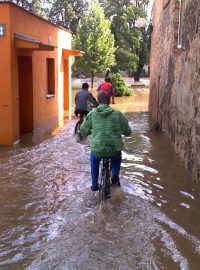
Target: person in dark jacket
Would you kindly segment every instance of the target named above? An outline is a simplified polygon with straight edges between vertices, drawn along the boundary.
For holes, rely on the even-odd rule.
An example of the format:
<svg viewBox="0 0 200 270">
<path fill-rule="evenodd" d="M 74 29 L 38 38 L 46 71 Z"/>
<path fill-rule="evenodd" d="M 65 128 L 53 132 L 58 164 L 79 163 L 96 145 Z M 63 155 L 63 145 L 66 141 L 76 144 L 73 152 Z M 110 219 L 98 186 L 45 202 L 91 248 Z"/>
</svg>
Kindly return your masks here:
<svg viewBox="0 0 200 270">
<path fill-rule="evenodd" d="M 91 165 L 92 183 L 91 190 L 96 192 L 99 188 L 98 183 L 99 168 L 99 164 L 102 158 L 110 158 L 112 161 L 112 178 L 111 180 L 113 185 L 120 186 L 119 176 L 121 161 L 121 151 L 123 148 L 123 144 L 122 135 L 128 136 L 131 135 L 131 129 L 129 125 L 126 117 L 120 111 L 116 110 L 109 106 L 110 102 L 110 95 L 104 92 L 100 92 L 97 98 L 99 105 L 98 107 L 90 112 L 85 119 L 80 128 L 80 132 L 82 137 L 83 138 L 91 134 L 92 135 L 90 149 L 91 147 Z"/>
<path fill-rule="evenodd" d="M 96 100 L 93 96 L 88 90 L 89 88 L 89 84 L 87 83 L 83 83 L 82 86 L 82 90 L 81 90 L 76 94 L 75 99 L 75 110 L 74 112 L 77 117 L 79 113 L 80 114 L 86 116 L 88 113 L 92 108 L 93 107 L 97 107 L 98 105 L 97 101 Z"/>
</svg>

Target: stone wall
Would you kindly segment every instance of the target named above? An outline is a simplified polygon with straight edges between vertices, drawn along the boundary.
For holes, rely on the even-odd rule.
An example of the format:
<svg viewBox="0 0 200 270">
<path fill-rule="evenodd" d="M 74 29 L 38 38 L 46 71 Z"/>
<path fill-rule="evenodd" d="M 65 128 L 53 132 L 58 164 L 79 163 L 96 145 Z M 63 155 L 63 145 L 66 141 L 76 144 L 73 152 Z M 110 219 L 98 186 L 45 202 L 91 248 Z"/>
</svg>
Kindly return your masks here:
<svg viewBox="0 0 200 270">
<path fill-rule="evenodd" d="M 151 74 L 149 108 L 150 114 L 154 120 L 169 137 L 176 151 L 184 161 L 187 169 L 192 173 L 193 179 L 200 179 L 200 5 L 199 0 L 182 0 L 182 7 L 179 0 L 154 0 L 153 19 L 153 26 L 151 60 Z M 179 16 L 179 12 L 182 8 L 181 16 Z"/>
</svg>

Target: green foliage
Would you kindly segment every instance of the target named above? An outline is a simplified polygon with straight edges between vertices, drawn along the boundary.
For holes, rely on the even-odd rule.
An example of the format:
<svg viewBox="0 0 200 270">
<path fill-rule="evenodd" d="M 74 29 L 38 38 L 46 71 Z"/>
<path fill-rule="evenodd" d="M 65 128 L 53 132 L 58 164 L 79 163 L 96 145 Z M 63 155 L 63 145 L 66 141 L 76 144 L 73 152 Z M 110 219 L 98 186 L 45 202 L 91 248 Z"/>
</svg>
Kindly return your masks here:
<svg viewBox="0 0 200 270">
<path fill-rule="evenodd" d="M 110 27 L 110 21 L 105 18 L 104 12 L 97 1 L 92 1 L 91 11 L 83 17 L 80 22 L 77 30 L 77 34 L 73 41 L 73 48 L 81 50 L 85 52 L 84 57 L 76 58 L 75 64 L 73 68 L 75 70 L 87 72 L 90 71 L 93 75 L 97 72 L 103 72 L 108 69 L 115 65 L 115 59 L 114 54 L 115 50 L 114 43 L 114 37 L 111 32 Z"/>
<path fill-rule="evenodd" d="M 132 93 L 128 88 L 125 83 L 125 82 L 120 73 L 115 73 L 114 75 L 113 73 L 112 80 L 112 85 L 115 90 L 115 95 L 118 96 L 131 96 L 132 94 Z"/>
<path fill-rule="evenodd" d="M 75 33 L 77 29 L 79 20 L 87 10 L 88 8 L 88 1 L 82 0 L 48 0 L 51 5 L 51 7 L 48 12 L 48 17 L 50 21 L 54 23 L 69 29 Z"/>
<path fill-rule="evenodd" d="M 119 47 L 116 51 L 116 60 L 117 64 L 113 69 L 112 68 L 113 72 L 118 72 L 119 70 L 124 71 L 128 71 L 129 74 L 131 74 L 133 70 L 136 70 L 138 61 L 139 60 L 138 56 L 134 53 L 131 52 L 130 49 L 119 49 Z"/>
<path fill-rule="evenodd" d="M 29 11 L 37 15 L 46 19 L 45 9 L 43 8 L 43 4 L 47 1 L 43 0 L 12 0 L 10 1 L 16 4 L 21 7 L 22 7 L 28 11 Z"/>
<path fill-rule="evenodd" d="M 13 0 L 11 1 L 27 10 L 37 15 L 49 20 L 49 21 L 58 25 L 66 28 L 69 29 L 75 33 L 80 19 L 83 15 L 88 9 L 88 1 L 86 0 Z"/>
<path fill-rule="evenodd" d="M 42 7 L 43 1 L 38 0 L 34 0 L 36 1 L 33 1 L 33 8 L 32 12 L 39 16 L 44 18 L 47 19 L 44 8 Z"/>
<path fill-rule="evenodd" d="M 113 72 L 126 71 L 132 76 L 136 72 L 139 74 L 145 64 L 149 62 L 150 42 L 150 36 L 147 29 L 140 30 L 135 27 L 135 21 L 140 17 L 146 18 L 146 11 L 149 0 L 118 0 L 116 5 L 116 0 L 101 0 L 97 1 L 85 0 L 10 0 L 29 11 L 46 19 L 56 24 L 72 30 L 76 35 L 73 46 L 77 49 L 85 51 L 85 57 L 76 60 L 73 70 L 86 72 L 89 71 L 93 74 L 96 72 L 104 72 L 110 68 Z M 88 11 L 88 6 L 91 9 Z"/>
<path fill-rule="evenodd" d="M 143 36 L 140 43 L 139 54 L 139 60 L 140 64 L 144 64 L 143 65 L 149 62 L 149 57 L 148 44 L 148 40 L 146 35 L 143 35 Z"/>
<path fill-rule="evenodd" d="M 147 41 L 140 42 L 143 37 L 140 30 L 135 27 L 135 21 L 140 17 L 146 18 L 146 10 L 149 0 L 120 0 L 116 6 L 116 0 L 100 0 L 100 2 L 105 11 L 106 16 L 110 19 L 111 23 L 111 30 L 114 35 L 115 39 L 115 45 L 117 48 L 115 55 L 117 64 L 114 68 L 113 72 L 120 71 L 128 71 L 131 76 L 137 69 L 140 64 L 140 59 L 143 63 L 146 58 L 146 51 L 143 51 L 143 44 Z"/>
</svg>

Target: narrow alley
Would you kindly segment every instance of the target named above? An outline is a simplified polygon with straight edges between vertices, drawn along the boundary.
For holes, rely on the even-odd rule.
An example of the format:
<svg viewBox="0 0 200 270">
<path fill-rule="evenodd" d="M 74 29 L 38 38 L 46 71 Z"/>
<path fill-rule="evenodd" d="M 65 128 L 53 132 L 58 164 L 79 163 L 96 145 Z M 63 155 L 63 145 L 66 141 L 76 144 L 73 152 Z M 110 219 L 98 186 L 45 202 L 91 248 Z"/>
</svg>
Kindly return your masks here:
<svg viewBox="0 0 200 270">
<path fill-rule="evenodd" d="M 1 179 L 0 237 L 1 241 L 0 256 L 0 270 L 14 270 L 18 269 L 37 270 L 96 269 L 145 270 L 166 269 L 197 270 L 200 263 L 200 230 L 199 223 L 200 219 L 199 206 L 200 200 L 199 187 L 192 183 L 187 174 L 182 163 L 175 153 L 164 134 L 153 131 L 147 111 L 127 112 L 128 118 L 133 132 L 131 137 L 126 138 L 121 173 L 121 180 L 122 186 L 107 204 L 105 209 L 101 209 L 99 204 L 98 193 L 94 194 L 90 189 L 89 140 L 81 144 L 77 144 L 73 134 L 75 119 L 68 121 L 60 133 L 37 145 L 18 148 L 6 152 L 1 151 L 0 162 Z"/>
</svg>

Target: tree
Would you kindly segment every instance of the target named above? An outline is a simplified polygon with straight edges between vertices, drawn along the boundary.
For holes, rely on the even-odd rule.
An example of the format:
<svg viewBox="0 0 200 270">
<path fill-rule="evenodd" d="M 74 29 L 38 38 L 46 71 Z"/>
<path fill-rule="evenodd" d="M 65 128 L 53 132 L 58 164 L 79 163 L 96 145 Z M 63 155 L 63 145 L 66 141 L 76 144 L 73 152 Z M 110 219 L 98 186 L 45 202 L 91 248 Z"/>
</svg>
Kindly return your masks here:
<svg viewBox="0 0 200 270">
<path fill-rule="evenodd" d="M 49 4 L 51 4 L 51 7 L 48 12 L 48 17 L 50 21 L 61 26 L 69 29 L 73 32 L 76 33 L 78 23 L 80 19 L 87 10 L 88 8 L 88 2 L 84 0 L 60 0 L 52 1 L 54 0 L 49 0 Z"/>
<path fill-rule="evenodd" d="M 114 54 L 115 50 L 114 43 L 114 37 L 111 32 L 110 27 L 110 20 L 106 19 L 104 13 L 103 8 L 101 8 L 98 1 L 94 0 L 92 3 L 91 8 L 88 14 L 84 16 L 80 22 L 77 30 L 77 34 L 74 39 L 73 43 L 73 47 L 85 51 L 85 56 L 82 58 L 76 59 L 74 67 L 75 71 L 77 69 L 80 71 L 91 71 L 91 84 L 93 88 L 93 80 L 95 72 L 100 72 L 105 71 L 109 69 L 115 65 L 115 59 Z"/>
<path fill-rule="evenodd" d="M 27 10 L 30 10 L 32 6 L 32 2 L 34 1 L 22 0 L 11 0 L 11 2 L 12 2 L 18 5 L 18 6 L 22 7 Z"/>
<path fill-rule="evenodd" d="M 45 8 L 43 8 L 43 4 L 45 3 L 45 0 L 31 0 L 33 1 L 29 0 L 13 0 L 10 2 L 12 2 L 20 6 L 21 7 L 22 7 L 28 11 L 33 13 L 41 17 L 46 18 Z"/>
<path fill-rule="evenodd" d="M 100 0 L 101 6 L 104 7 L 105 12 L 106 16 L 110 19 L 111 23 L 111 30 L 114 35 L 115 39 L 115 45 L 117 49 L 115 53 L 117 65 L 114 67 L 114 71 L 128 71 L 129 75 L 133 75 L 140 65 L 141 67 L 140 59 L 142 59 L 142 48 L 145 48 L 144 43 L 145 42 L 141 42 L 141 35 L 139 30 L 135 26 L 135 21 L 140 17 L 146 18 L 146 9 L 150 0 L 119 0 L 117 6 L 114 0 Z"/>
<path fill-rule="evenodd" d="M 132 94 L 132 92 L 130 91 L 125 83 L 125 82 L 120 73 L 115 73 L 114 75 L 113 73 L 112 80 L 112 85 L 115 90 L 115 96 L 131 96 Z"/>
<path fill-rule="evenodd" d="M 87 10 L 88 8 L 88 1 L 86 0 L 32 0 L 13 0 L 11 1 L 31 12 L 48 20 L 53 23 L 71 30 L 71 31 L 75 33 L 80 19 Z"/>
<path fill-rule="evenodd" d="M 138 48 L 137 53 L 139 57 L 138 65 L 137 66 L 136 70 L 134 74 L 134 81 L 139 81 L 140 79 L 140 75 L 143 68 L 146 63 L 149 62 L 149 55 L 150 49 L 149 47 L 150 37 L 147 33 L 143 32 L 144 33 L 141 33 L 140 47 Z"/>
</svg>

